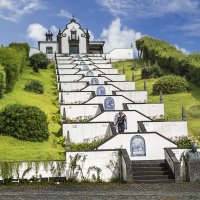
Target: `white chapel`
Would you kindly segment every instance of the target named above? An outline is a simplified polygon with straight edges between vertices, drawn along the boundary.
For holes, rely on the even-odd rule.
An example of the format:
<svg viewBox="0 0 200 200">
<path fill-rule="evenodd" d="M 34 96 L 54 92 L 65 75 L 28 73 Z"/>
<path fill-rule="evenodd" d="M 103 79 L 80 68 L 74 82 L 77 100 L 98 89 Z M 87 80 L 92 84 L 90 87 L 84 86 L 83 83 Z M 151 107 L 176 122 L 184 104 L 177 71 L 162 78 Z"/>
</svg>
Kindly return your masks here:
<svg viewBox="0 0 200 200">
<path fill-rule="evenodd" d="M 88 28 L 87 30 L 83 30 L 81 26 L 76 20 L 73 16 L 70 22 L 70 23 L 66 25 L 66 27 L 62 32 L 59 28 L 59 31 L 57 35 L 57 40 L 53 42 L 53 35 L 49 30 L 45 35 L 47 40 L 43 41 L 39 41 L 38 44 L 39 50 L 47 54 L 54 54 L 52 53 L 64 54 L 103 54 L 103 47 L 105 42 L 103 41 L 90 41 L 90 35 L 88 31 Z"/>
</svg>

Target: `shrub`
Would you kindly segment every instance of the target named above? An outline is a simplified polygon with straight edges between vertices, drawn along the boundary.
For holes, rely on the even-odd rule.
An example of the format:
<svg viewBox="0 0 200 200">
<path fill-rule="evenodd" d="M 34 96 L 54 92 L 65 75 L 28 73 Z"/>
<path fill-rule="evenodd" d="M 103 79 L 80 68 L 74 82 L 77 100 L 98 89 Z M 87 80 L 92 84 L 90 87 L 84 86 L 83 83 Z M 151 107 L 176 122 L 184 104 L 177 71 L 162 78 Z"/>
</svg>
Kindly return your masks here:
<svg viewBox="0 0 200 200">
<path fill-rule="evenodd" d="M 0 113 L 0 134 L 8 136 L 11 136 L 18 139 L 23 140 L 34 142 L 41 142 L 47 140 L 49 136 L 48 129 L 47 117 L 45 113 L 38 108 L 34 106 L 22 105 L 18 104 L 14 104 L 6 107 Z"/>
<path fill-rule="evenodd" d="M 156 81 L 156 82 L 153 86 L 153 94 L 159 94 L 161 90 L 164 94 L 170 94 L 177 93 L 185 91 L 189 90 L 188 89 L 188 84 L 185 78 L 177 76 L 169 75 L 170 76 L 165 76 Z"/>
<path fill-rule="evenodd" d="M 142 79 L 151 78 L 157 78 L 162 76 L 162 71 L 160 67 L 155 65 L 156 66 L 147 67 L 143 68 L 141 72 Z"/>
<path fill-rule="evenodd" d="M 194 105 L 196 106 L 191 106 L 189 110 L 189 115 L 194 118 L 200 118 L 200 105 Z"/>
<path fill-rule="evenodd" d="M 24 90 L 28 91 L 29 92 L 33 92 L 39 94 L 40 94 L 44 93 L 44 89 L 43 85 L 40 81 L 34 80 L 33 80 L 29 81 L 29 82 L 25 84 L 25 86 Z"/>
<path fill-rule="evenodd" d="M 71 142 L 70 146 L 70 150 L 92 150 L 96 147 L 102 143 L 107 139 L 105 138 L 101 138 L 97 137 L 92 140 L 86 139 L 81 143 L 77 143 Z"/>
<path fill-rule="evenodd" d="M 0 98 L 2 98 L 4 93 L 4 80 L 3 73 L 0 72 Z"/>
<path fill-rule="evenodd" d="M 35 54 L 30 57 L 30 63 L 32 68 L 33 66 L 33 70 L 36 72 L 39 72 L 39 68 L 44 69 L 46 69 L 48 67 L 49 61 L 46 55 L 47 54 L 40 53 L 36 53 L 38 54 Z"/>
<path fill-rule="evenodd" d="M 55 69 L 55 64 L 53 63 L 49 63 L 47 68 L 50 69 Z"/>
<path fill-rule="evenodd" d="M 180 148 L 191 148 L 191 147 L 194 142 L 193 138 L 191 137 L 185 136 L 181 136 L 179 137 L 175 137 L 170 139 Z"/>
</svg>

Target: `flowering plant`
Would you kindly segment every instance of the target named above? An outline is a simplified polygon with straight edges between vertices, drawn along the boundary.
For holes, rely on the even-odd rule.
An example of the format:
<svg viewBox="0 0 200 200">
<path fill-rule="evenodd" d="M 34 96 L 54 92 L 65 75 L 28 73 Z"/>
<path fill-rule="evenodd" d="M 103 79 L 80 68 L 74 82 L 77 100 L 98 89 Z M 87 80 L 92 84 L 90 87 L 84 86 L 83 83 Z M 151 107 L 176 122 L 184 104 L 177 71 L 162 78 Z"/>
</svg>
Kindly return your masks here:
<svg viewBox="0 0 200 200">
<path fill-rule="evenodd" d="M 189 136 L 176 136 L 172 138 L 170 138 L 178 147 L 185 148 L 191 148 L 192 144 L 196 142 L 194 141 L 193 137 Z"/>
</svg>

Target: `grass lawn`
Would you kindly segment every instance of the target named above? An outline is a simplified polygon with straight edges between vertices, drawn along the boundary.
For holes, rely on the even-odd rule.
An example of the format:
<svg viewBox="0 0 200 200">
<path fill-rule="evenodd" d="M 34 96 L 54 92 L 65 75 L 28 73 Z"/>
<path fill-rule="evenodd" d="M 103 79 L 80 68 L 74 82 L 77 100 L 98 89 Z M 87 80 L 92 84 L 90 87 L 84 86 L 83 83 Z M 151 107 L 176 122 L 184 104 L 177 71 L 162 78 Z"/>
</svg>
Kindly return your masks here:
<svg viewBox="0 0 200 200">
<path fill-rule="evenodd" d="M 165 115 L 166 115 L 172 120 L 181 120 L 182 116 L 181 113 L 182 105 L 184 105 L 186 109 L 187 120 L 188 122 L 189 135 L 194 136 L 197 141 L 197 136 L 200 136 L 200 88 L 199 88 L 192 84 L 189 84 L 191 91 L 182 93 L 168 95 L 164 95 L 164 99 Z M 144 80 L 141 79 L 141 70 L 140 66 L 143 66 L 143 62 L 140 60 L 135 60 L 133 61 L 124 61 L 113 63 L 113 67 L 115 68 L 117 67 L 122 74 L 123 70 L 123 66 L 125 68 L 125 72 L 127 80 L 131 80 L 132 74 L 133 71 L 131 69 L 133 64 L 138 67 L 134 70 L 134 74 L 136 85 L 136 90 L 140 90 L 144 88 Z M 148 98 L 148 102 L 159 102 L 159 96 L 157 95 L 152 95 L 152 86 L 156 81 L 158 79 L 147 79 L 146 82 L 147 82 Z M 199 112 L 198 116 L 194 116 L 193 112 L 191 108 L 193 106 L 198 106 L 199 104 L 199 110 L 195 112 Z"/>
<path fill-rule="evenodd" d="M 53 103 L 56 98 L 56 94 L 53 93 L 53 83 L 52 85 L 53 77 L 53 73 L 54 73 L 52 69 L 40 70 L 39 74 L 33 72 L 33 71 L 30 67 L 26 67 L 20 76 L 18 81 L 15 86 L 12 92 L 4 95 L 3 99 L 0 99 L 0 109 L 4 108 L 6 105 L 11 104 L 17 103 L 37 106 L 46 113 L 48 117 L 49 127 L 50 136 L 48 141 L 40 143 L 41 142 L 29 142 L 21 141 L 11 137 L 5 136 L 0 136 L 0 161 L 4 161 L 37 160 L 64 159 L 64 155 L 63 150 L 57 143 L 57 139 L 56 134 L 59 130 L 60 126 L 52 121 L 52 115 L 58 111 L 58 106 Z M 29 92 L 24 91 L 24 86 L 26 82 L 31 79 L 35 79 L 41 81 L 44 85 L 44 94 L 37 94 Z"/>
</svg>

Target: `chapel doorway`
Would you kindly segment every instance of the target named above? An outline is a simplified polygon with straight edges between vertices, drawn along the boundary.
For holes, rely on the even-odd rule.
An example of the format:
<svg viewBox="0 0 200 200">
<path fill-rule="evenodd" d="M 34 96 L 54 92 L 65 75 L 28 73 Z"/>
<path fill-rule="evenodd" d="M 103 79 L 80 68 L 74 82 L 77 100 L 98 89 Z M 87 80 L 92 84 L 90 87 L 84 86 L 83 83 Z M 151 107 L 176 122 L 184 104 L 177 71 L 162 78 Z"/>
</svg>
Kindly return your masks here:
<svg viewBox="0 0 200 200">
<path fill-rule="evenodd" d="M 69 54 L 79 54 L 79 45 L 70 45 L 69 48 Z"/>
</svg>

